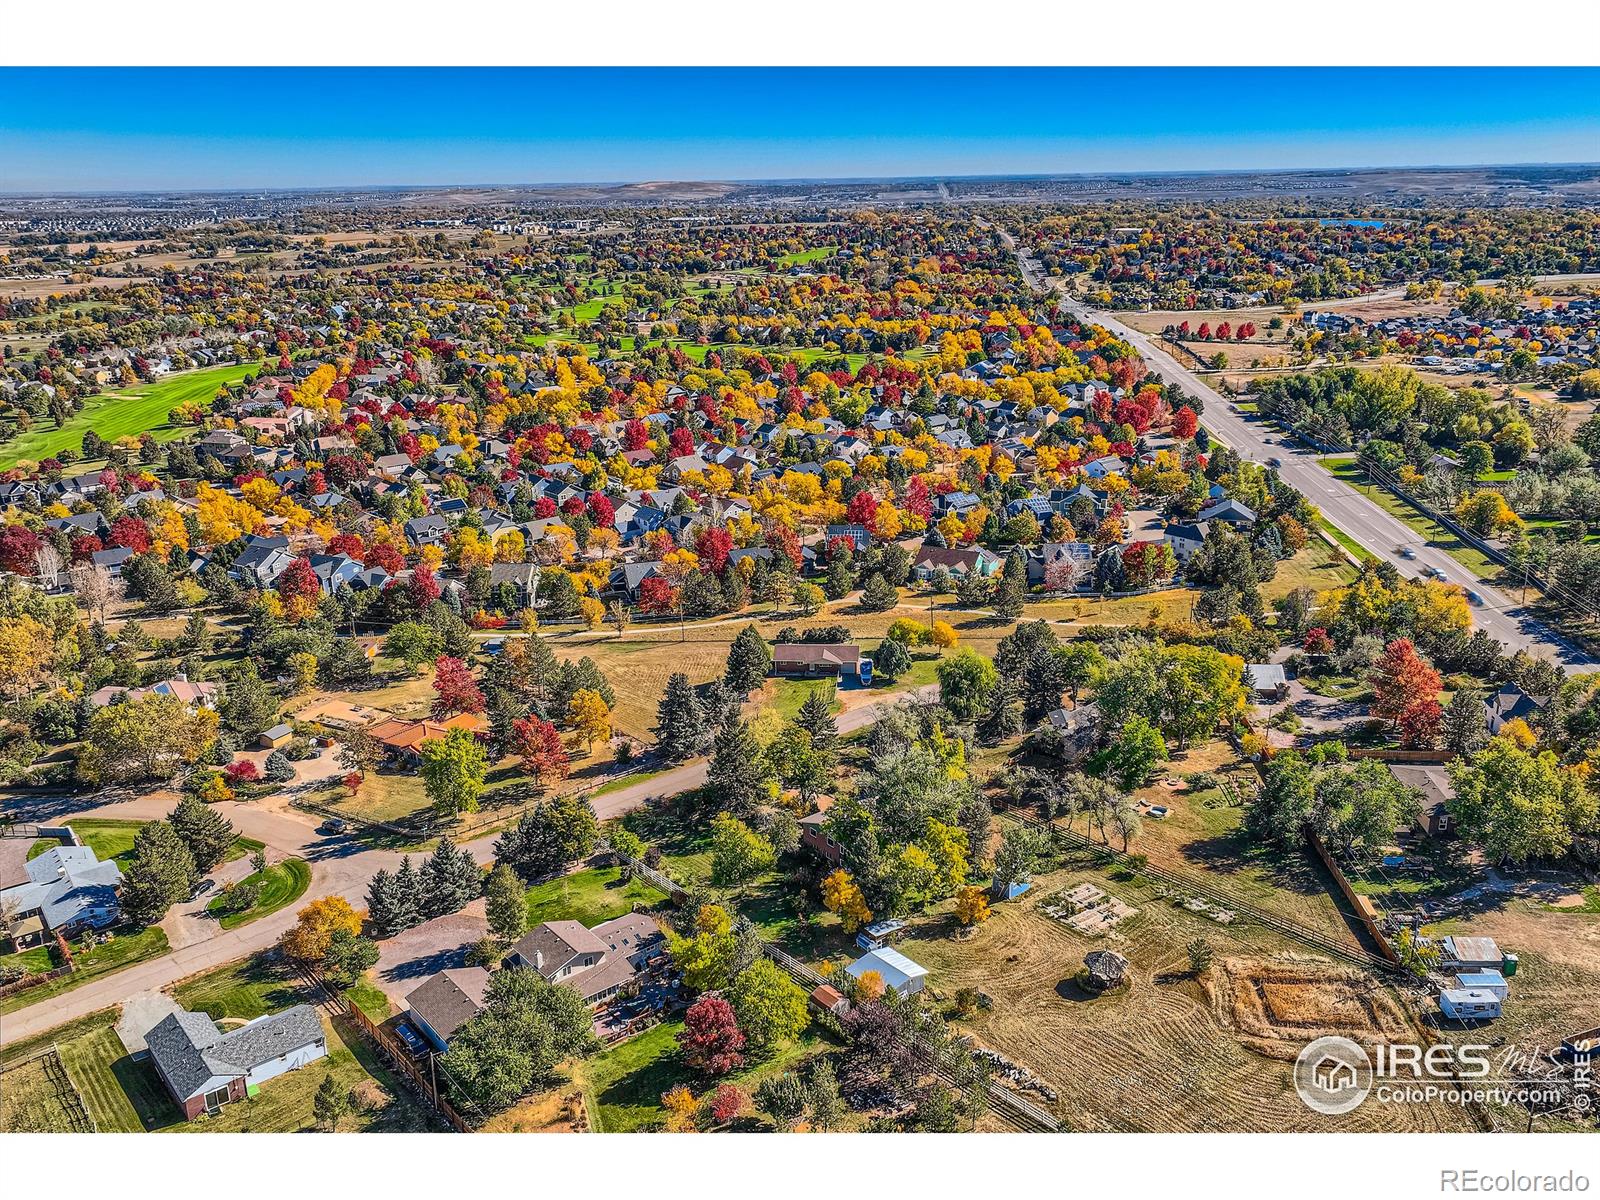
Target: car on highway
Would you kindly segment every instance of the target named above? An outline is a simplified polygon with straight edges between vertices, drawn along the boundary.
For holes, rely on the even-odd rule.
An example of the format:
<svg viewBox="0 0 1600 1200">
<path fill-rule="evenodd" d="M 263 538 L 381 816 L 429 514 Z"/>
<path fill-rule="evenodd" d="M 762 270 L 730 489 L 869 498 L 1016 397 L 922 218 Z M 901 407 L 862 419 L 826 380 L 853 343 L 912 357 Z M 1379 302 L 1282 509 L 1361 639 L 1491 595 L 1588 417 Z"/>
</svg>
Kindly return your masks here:
<svg viewBox="0 0 1600 1200">
<path fill-rule="evenodd" d="M 1424 576 L 1430 577 L 1440 581 L 1444 581 L 1448 579 L 1446 572 L 1441 568 L 1429 566 L 1423 569 Z"/>
<path fill-rule="evenodd" d="M 1268 458 L 1267 465 L 1274 468 L 1279 468 L 1283 465 L 1280 457 L 1274 456 Z"/>
<path fill-rule="evenodd" d="M 1408 560 L 1416 559 L 1416 552 L 1411 546 L 1399 546 L 1395 552 L 1401 557 Z"/>
<path fill-rule="evenodd" d="M 1482 606 L 1484 602 L 1482 596 L 1474 590 L 1466 590 L 1466 597 L 1471 605 Z"/>
</svg>

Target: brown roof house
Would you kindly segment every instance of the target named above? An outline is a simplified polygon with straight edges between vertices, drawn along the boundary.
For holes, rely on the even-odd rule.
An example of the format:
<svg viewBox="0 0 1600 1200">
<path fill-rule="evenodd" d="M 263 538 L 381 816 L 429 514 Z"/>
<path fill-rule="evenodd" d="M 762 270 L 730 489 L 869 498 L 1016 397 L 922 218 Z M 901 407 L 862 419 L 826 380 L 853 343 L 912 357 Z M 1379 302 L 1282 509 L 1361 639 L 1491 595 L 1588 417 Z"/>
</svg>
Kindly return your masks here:
<svg viewBox="0 0 1600 1200">
<path fill-rule="evenodd" d="M 871 659 L 863 659 L 859 646 L 852 644 L 792 643 L 774 645 L 772 674 L 808 677 L 832 677 L 855 676 L 864 683 L 870 681 Z"/>
<path fill-rule="evenodd" d="M 651 959 L 661 952 L 665 939 L 656 921 L 646 913 L 632 913 L 589 928 L 574 920 L 547 922 L 534 928 L 513 945 L 506 964 L 534 969 L 547 981 L 574 987 L 591 1006 L 611 998 L 635 978 Z"/>
<path fill-rule="evenodd" d="M 481 967 L 448 968 L 431 977 L 404 997 L 410 1020 L 439 1052 L 447 1051 L 450 1037 L 483 1008 L 485 991 L 490 971 Z"/>
</svg>

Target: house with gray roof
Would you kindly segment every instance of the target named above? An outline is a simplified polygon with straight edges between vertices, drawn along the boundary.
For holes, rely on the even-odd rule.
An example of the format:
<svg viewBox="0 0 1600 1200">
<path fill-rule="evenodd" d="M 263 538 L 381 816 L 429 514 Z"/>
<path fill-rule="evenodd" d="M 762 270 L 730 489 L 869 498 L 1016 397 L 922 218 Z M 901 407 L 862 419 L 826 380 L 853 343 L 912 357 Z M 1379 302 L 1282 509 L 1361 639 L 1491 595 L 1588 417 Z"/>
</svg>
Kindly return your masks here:
<svg viewBox="0 0 1600 1200">
<path fill-rule="evenodd" d="M 69 938 L 86 929 L 101 929 L 116 923 L 122 916 L 117 892 L 122 882 L 122 872 L 114 861 L 100 862 L 94 850 L 86 846 L 60 846 L 25 862 L 26 882 L 0 891 L 0 910 L 6 914 L 6 933 L 15 950 L 46 944 L 56 933 Z"/>
<path fill-rule="evenodd" d="M 574 920 L 545 922 L 514 943 L 505 964 L 533 969 L 549 982 L 571 986 L 592 1006 L 607 1001 L 632 981 L 663 948 L 666 940 L 654 918 L 644 913 L 631 913 L 589 928 Z"/>
<path fill-rule="evenodd" d="M 440 1053 L 447 1051 L 450 1038 L 483 1008 L 489 973 L 484 967 L 448 968 L 431 977 L 407 994 L 404 999 L 409 1019 Z"/>
<path fill-rule="evenodd" d="M 265 1015 L 224 1033 L 207 1014 L 180 1010 L 164 1018 L 144 1035 L 149 1059 L 187 1120 L 219 1112 L 223 1105 L 252 1097 L 264 1082 L 327 1056 L 326 1034 L 314 1007 L 302 1003 L 280 1013 Z"/>
</svg>

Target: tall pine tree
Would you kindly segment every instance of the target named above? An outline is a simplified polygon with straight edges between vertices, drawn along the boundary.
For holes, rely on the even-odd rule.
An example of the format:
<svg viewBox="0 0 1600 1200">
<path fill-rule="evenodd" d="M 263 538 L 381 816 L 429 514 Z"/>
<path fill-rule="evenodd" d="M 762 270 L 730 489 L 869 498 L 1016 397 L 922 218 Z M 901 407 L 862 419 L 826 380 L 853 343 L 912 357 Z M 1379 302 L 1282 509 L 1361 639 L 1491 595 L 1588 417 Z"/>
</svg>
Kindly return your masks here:
<svg viewBox="0 0 1600 1200">
<path fill-rule="evenodd" d="M 387 869 L 379 869 L 371 879 L 367 893 L 368 918 L 378 937 L 386 938 L 400 932 L 401 926 L 397 925 L 394 904 L 394 878 Z"/>
<path fill-rule="evenodd" d="M 392 876 L 389 902 L 392 926 L 395 932 L 410 928 L 425 920 L 424 914 L 421 878 L 409 855 L 402 858 L 401 866 Z"/>
<path fill-rule="evenodd" d="M 715 807 L 738 815 L 751 812 L 765 796 L 766 760 L 746 721 L 736 721 L 726 725 L 716 738 L 706 787 Z"/>
<path fill-rule="evenodd" d="M 701 754 L 707 738 L 706 715 L 693 687 L 684 673 L 674 673 L 669 679 L 663 696 L 658 705 L 656 729 L 658 754 L 667 762 L 682 762 Z"/>
<path fill-rule="evenodd" d="M 730 689 L 742 697 L 759 688 L 771 669 L 773 659 L 771 650 L 754 625 L 747 625 L 736 637 L 730 649 L 725 676 L 725 680 Z"/>
<path fill-rule="evenodd" d="M 813 747 L 822 752 L 828 751 L 837 740 L 838 730 L 827 695 L 827 688 L 813 688 L 797 712 L 796 723 L 810 735 Z"/>
<path fill-rule="evenodd" d="M 197 871 L 204 874 L 222 862 L 236 835 L 233 825 L 218 812 L 204 804 L 197 796 L 190 794 L 185 796 L 169 815 L 168 820 L 176 834 L 188 849 Z"/>
<path fill-rule="evenodd" d="M 458 911 L 480 895 L 482 890 L 482 875 L 469 852 L 456 847 L 448 837 L 443 837 L 420 871 L 421 898 L 423 914 L 428 919 Z"/>
</svg>

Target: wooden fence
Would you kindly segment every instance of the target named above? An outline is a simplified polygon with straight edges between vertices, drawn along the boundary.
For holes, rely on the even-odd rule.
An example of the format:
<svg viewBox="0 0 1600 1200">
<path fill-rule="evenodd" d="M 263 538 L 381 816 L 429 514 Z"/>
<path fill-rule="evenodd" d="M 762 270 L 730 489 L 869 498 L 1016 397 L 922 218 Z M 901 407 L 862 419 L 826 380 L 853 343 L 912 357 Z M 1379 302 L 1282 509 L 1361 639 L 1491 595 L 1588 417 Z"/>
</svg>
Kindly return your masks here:
<svg viewBox="0 0 1600 1200">
<path fill-rule="evenodd" d="M 1370 899 L 1356 891 L 1351 883 L 1327 849 L 1321 838 L 1314 832 L 1307 836 L 1311 847 L 1335 881 L 1341 892 L 1354 911 L 1357 918 L 1384 956 L 1397 966 L 1403 965 L 1400 958 L 1380 926 L 1379 914 Z"/>
</svg>

